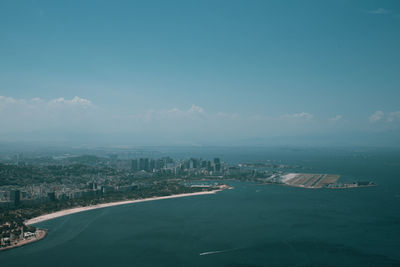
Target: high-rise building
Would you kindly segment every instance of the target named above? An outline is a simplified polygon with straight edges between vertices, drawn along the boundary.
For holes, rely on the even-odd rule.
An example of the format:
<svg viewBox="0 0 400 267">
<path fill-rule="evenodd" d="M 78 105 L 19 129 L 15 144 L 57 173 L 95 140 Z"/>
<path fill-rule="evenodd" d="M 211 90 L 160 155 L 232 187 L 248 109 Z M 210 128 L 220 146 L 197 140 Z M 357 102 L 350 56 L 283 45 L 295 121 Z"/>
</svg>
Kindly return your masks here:
<svg viewBox="0 0 400 267">
<path fill-rule="evenodd" d="M 149 171 L 149 159 L 147 158 L 140 158 L 139 161 L 139 168 L 140 172 L 142 170 Z"/>
<path fill-rule="evenodd" d="M 149 170 L 152 171 L 156 168 L 156 161 L 153 159 L 151 159 L 149 165 Z"/>
<path fill-rule="evenodd" d="M 165 157 L 163 158 L 168 165 L 168 163 L 172 163 L 175 161 L 170 157 Z"/>
<path fill-rule="evenodd" d="M 198 160 L 194 158 L 193 157 L 190 161 L 191 165 L 190 169 L 191 168 L 197 169 L 198 167 Z"/>
<path fill-rule="evenodd" d="M 221 170 L 221 164 L 215 164 L 215 170 L 216 172 L 220 172 Z"/>
<path fill-rule="evenodd" d="M 140 158 L 139 161 L 139 171 L 144 170 L 144 158 Z"/>
<path fill-rule="evenodd" d="M 192 158 L 190 161 L 189 159 L 189 169 L 193 169 L 194 167 L 194 162 Z"/>
<path fill-rule="evenodd" d="M 133 159 L 131 163 L 131 170 L 134 171 L 138 171 L 139 169 L 138 159 Z"/>
<path fill-rule="evenodd" d="M 207 161 L 205 160 L 204 159 L 201 163 L 201 167 L 204 168 L 208 167 L 207 166 Z"/>
<path fill-rule="evenodd" d="M 221 166 L 220 159 L 218 158 L 214 158 L 215 170 L 216 172 L 220 172 L 221 170 Z"/>
<path fill-rule="evenodd" d="M 97 189 L 97 183 L 91 182 L 89 182 L 88 185 L 88 189 L 94 190 Z"/>
<path fill-rule="evenodd" d="M 211 161 L 207 161 L 207 169 L 208 171 L 212 171 L 212 168 Z"/>
<path fill-rule="evenodd" d="M 159 159 L 158 161 L 157 159 L 156 165 L 156 169 L 162 169 L 165 165 L 165 161 L 163 159 Z"/>
</svg>

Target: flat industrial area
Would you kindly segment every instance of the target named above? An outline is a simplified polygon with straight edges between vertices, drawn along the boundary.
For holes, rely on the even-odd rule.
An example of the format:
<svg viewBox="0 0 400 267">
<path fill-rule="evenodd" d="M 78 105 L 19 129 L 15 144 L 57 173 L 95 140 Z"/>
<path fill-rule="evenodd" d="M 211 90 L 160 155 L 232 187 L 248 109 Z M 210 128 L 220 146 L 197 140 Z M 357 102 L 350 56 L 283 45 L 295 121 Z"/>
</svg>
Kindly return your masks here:
<svg viewBox="0 0 400 267">
<path fill-rule="evenodd" d="M 308 188 L 321 188 L 326 186 L 330 184 L 335 184 L 338 180 L 340 177 L 340 175 L 330 174 L 324 174 L 302 173 L 291 173 L 282 177 L 282 182 L 288 185 L 292 186 Z"/>
</svg>

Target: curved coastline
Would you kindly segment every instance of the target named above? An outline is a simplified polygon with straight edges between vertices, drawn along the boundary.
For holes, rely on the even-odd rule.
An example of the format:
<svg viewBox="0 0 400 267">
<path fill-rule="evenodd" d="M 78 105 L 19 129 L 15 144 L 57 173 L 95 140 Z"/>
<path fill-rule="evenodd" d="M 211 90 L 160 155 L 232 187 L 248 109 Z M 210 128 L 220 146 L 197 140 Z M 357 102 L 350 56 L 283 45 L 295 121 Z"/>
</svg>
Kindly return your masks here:
<svg viewBox="0 0 400 267">
<path fill-rule="evenodd" d="M 89 206 L 79 207 L 57 211 L 52 213 L 42 215 L 25 221 L 24 224 L 29 225 L 36 224 L 41 222 L 76 213 L 97 209 L 115 206 L 122 205 L 159 200 L 186 197 L 201 195 L 205 195 L 214 194 L 225 189 L 232 189 L 234 188 L 226 185 L 222 185 L 218 187 L 220 188 L 214 190 L 189 193 L 177 194 L 172 195 L 155 197 L 140 199 L 126 200 L 122 201 L 105 203 Z M 28 244 L 36 242 L 43 239 L 47 236 L 47 230 L 45 229 L 37 228 L 34 238 L 24 239 L 17 242 L 10 246 L 0 248 L 0 251 L 2 251 L 24 246 Z"/>
<path fill-rule="evenodd" d="M 32 218 L 24 222 L 26 225 L 30 225 L 39 223 L 45 221 L 72 214 L 91 210 L 109 207 L 136 203 L 143 202 L 158 200 L 168 199 L 175 198 L 202 195 L 214 194 L 224 189 L 217 189 L 215 190 L 198 192 L 190 193 L 178 194 L 166 196 L 154 197 L 142 199 L 128 200 L 115 202 L 105 203 L 89 206 L 79 207 L 58 211 L 51 213 Z"/>
</svg>

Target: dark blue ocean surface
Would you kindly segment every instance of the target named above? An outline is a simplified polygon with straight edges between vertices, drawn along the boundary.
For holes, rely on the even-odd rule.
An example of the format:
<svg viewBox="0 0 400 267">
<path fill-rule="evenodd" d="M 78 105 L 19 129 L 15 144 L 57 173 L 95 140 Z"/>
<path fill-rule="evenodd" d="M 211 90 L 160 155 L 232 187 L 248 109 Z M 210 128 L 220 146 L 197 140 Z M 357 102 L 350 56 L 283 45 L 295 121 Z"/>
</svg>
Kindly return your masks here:
<svg viewBox="0 0 400 267">
<path fill-rule="evenodd" d="M 23 247 L 0 253 L 0 266 L 279 266 L 400 266 L 400 162 L 395 154 L 383 154 L 363 155 L 330 155 L 292 159 L 314 171 L 327 171 L 341 174 L 353 180 L 372 180 L 379 185 L 375 187 L 342 190 L 308 189 L 270 185 L 259 185 L 252 183 L 230 182 L 236 189 L 223 191 L 217 194 L 147 202 L 89 211 L 44 222 L 38 225 L 49 230 L 49 234 L 44 240 Z"/>
</svg>

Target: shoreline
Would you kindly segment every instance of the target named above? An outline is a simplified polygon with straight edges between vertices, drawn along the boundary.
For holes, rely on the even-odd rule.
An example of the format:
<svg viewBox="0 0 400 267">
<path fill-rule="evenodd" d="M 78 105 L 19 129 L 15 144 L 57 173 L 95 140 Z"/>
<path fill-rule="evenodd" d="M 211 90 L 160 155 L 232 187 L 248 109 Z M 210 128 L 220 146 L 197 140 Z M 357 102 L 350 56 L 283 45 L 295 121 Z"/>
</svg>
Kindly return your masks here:
<svg viewBox="0 0 400 267">
<path fill-rule="evenodd" d="M 268 183 L 260 183 L 256 185 L 271 185 L 284 186 L 300 188 L 307 189 L 350 189 L 359 188 L 374 187 L 378 185 L 376 184 L 367 185 L 351 186 L 331 187 L 309 187 L 298 185 L 294 185 L 283 183 L 277 183 L 269 182 L 271 183 L 266 182 Z M 350 185 L 352 185 L 351 183 Z"/>
<path fill-rule="evenodd" d="M 43 239 L 47 236 L 47 231 L 43 229 L 39 229 L 39 227 L 35 233 L 38 232 L 38 236 L 35 236 L 35 238 L 33 238 L 21 240 L 14 244 L 6 247 L 2 247 L 1 246 L 0 251 L 4 251 L 15 248 L 20 247 L 39 241 Z"/>
<path fill-rule="evenodd" d="M 30 225 L 57 218 L 81 212 L 98 209 L 103 208 L 116 206 L 136 203 L 152 201 L 157 200 L 169 199 L 183 197 L 202 195 L 214 194 L 218 192 L 223 190 L 225 188 L 222 188 L 209 191 L 205 191 L 190 193 L 177 194 L 165 196 L 146 198 L 142 199 L 126 200 L 122 201 L 105 203 L 89 206 L 79 207 L 68 209 L 58 211 L 36 217 L 30 219 L 25 221 L 23 224 Z"/>
</svg>

